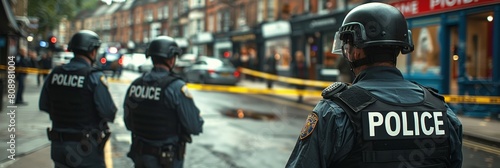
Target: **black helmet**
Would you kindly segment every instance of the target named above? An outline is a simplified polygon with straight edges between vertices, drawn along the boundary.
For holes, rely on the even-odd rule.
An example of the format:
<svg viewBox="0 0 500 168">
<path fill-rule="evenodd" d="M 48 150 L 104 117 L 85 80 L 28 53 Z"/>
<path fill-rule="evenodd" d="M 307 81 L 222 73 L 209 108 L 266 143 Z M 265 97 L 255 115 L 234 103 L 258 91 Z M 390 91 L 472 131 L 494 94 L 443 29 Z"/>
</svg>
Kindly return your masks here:
<svg viewBox="0 0 500 168">
<path fill-rule="evenodd" d="M 153 57 L 172 58 L 172 57 L 181 55 L 182 52 L 178 46 L 174 39 L 168 36 L 159 36 L 157 37 L 151 41 L 146 51 L 146 57 L 152 56 Z"/>
<path fill-rule="evenodd" d="M 414 48 L 412 38 L 411 31 L 408 29 L 406 20 L 400 11 L 396 8 L 387 4 L 374 2 L 360 5 L 351 10 L 346 16 L 341 26 L 335 36 L 335 40 L 333 45 L 332 52 L 337 53 L 341 53 L 342 43 L 348 38 L 352 40 L 352 44 L 358 48 L 363 48 L 373 46 L 389 46 L 396 47 L 401 49 L 401 53 L 406 54 L 412 52 Z"/>
<path fill-rule="evenodd" d="M 73 35 L 68 45 L 68 50 L 71 51 L 86 52 L 90 52 L 95 49 L 100 47 L 101 43 L 101 42 L 98 35 L 94 32 L 89 30 L 82 30 Z"/>
</svg>

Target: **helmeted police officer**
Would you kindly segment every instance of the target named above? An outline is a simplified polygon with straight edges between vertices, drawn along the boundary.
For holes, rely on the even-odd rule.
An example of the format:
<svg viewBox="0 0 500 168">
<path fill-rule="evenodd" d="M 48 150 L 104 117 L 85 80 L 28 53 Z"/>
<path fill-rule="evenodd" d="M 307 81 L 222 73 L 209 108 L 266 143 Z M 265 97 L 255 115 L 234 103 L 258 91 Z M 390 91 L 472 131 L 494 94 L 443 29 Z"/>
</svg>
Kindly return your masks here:
<svg viewBox="0 0 500 168">
<path fill-rule="evenodd" d="M 166 36 L 159 36 L 152 40 L 149 45 L 146 52 L 146 57 L 151 57 L 154 67 L 151 72 L 147 73 L 133 81 L 126 94 L 124 105 L 124 119 L 127 129 L 132 132 L 132 143 L 128 156 L 135 162 L 135 167 L 160 168 L 182 167 L 186 146 L 186 142 L 190 144 L 191 140 L 190 134 L 197 135 L 202 132 L 202 126 L 204 122 L 200 115 L 200 111 L 196 106 L 191 95 L 186 87 L 186 83 L 174 74 L 173 69 L 176 58 L 181 54 L 181 50 L 173 38 Z"/>
<path fill-rule="evenodd" d="M 75 57 L 67 64 L 54 68 L 45 81 L 41 94 L 39 102 L 39 109 L 43 111 L 48 112 L 52 121 L 52 130 L 47 129 L 48 137 L 51 142 L 51 157 L 55 163 L 55 167 L 106 167 L 104 159 L 103 148 L 110 134 L 107 122 L 113 122 L 117 109 L 108 90 L 106 78 L 102 71 L 98 71 L 91 66 L 96 59 L 97 51 L 100 46 L 99 36 L 91 30 L 82 30 L 73 35 L 68 45 L 68 49 L 74 53 Z"/>
<path fill-rule="evenodd" d="M 411 35 L 404 17 L 397 9 L 389 5 L 380 3 L 369 3 L 358 6 L 348 13 L 335 37 L 334 46 L 335 51 L 341 50 L 356 76 L 352 86 L 348 86 L 344 83 L 335 83 L 325 89 L 322 94 L 323 98 L 309 115 L 299 137 L 298 141 L 287 163 L 287 167 L 368 167 L 372 168 L 405 167 L 424 167 L 428 168 L 461 167 L 462 161 L 462 125 L 455 114 L 444 101 L 443 97 L 434 90 L 415 83 L 404 80 L 402 74 L 396 67 L 396 57 L 401 53 L 406 54 L 413 51 Z"/>
</svg>

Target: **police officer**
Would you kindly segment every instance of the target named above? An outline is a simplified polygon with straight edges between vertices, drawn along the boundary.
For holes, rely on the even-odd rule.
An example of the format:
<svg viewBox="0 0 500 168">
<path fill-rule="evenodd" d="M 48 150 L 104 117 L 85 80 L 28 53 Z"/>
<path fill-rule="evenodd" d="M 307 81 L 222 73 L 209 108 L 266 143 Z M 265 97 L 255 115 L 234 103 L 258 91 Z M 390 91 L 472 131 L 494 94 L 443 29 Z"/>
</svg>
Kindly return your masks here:
<svg viewBox="0 0 500 168">
<path fill-rule="evenodd" d="M 186 83 L 174 74 L 173 69 L 176 58 L 181 54 L 181 50 L 176 43 L 173 38 L 166 36 L 159 36 L 150 42 L 146 52 L 146 57 L 151 57 L 154 67 L 150 72 L 145 74 L 133 81 L 126 94 L 124 105 L 124 119 L 127 129 L 132 132 L 132 144 L 128 155 L 134 162 L 136 168 L 178 168 L 183 166 L 183 161 L 186 147 L 186 143 L 190 143 L 191 139 L 190 134 L 197 135 L 202 132 L 202 126 L 204 122 L 200 115 L 200 111 L 196 106 L 191 95 L 186 87 Z"/>
<path fill-rule="evenodd" d="M 51 142 L 51 157 L 56 167 L 106 167 L 104 159 L 103 149 L 106 142 L 110 135 L 107 123 L 114 120 L 117 109 L 108 90 L 105 76 L 102 71 L 98 71 L 91 66 L 96 59 L 97 51 L 101 43 L 97 34 L 88 30 L 82 30 L 73 35 L 68 45 L 68 49 L 74 53 L 75 57 L 67 64 L 54 68 L 44 83 L 39 102 L 39 109 L 43 111 L 48 112 L 52 121 L 52 129 L 47 129 L 48 137 Z"/>
<path fill-rule="evenodd" d="M 323 98 L 308 116 L 295 147 L 287 163 L 287 167 L 368 167 L 372 168 L 413 167 L 440 168 L 449 167 L 457 168 L 462 166 L 462 125 L 455 114 L 444 101 L 443 97 L 434 90 L 415 83 L 404 80 L 402 74 L 396 67 L 396 58 L 400 52 L 404 55 L 413 51 L 411 35 L 404 17 L 397 9 L 389 5 L 380 3 L 368 3 L 356 7 L 347 14 L 342 25 L 337 33 L 333 49 L 337 51 L 341 50 L 344 56 L 349 62 L 356 77 L 351 87 L 344 83 L 335 83 L 326 88 L 322 94 Z"/>
</svg>

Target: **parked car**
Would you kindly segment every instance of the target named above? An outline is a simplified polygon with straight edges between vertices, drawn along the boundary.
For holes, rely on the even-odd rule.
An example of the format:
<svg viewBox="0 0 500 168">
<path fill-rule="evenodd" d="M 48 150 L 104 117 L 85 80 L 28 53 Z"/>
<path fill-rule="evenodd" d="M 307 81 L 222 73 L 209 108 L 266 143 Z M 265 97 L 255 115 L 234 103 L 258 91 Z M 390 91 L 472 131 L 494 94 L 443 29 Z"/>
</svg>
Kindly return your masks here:
<svg viewBox="0 0 500 168">
<path fill-rule="evenodd" d="M 52 59 L 53 67 L 59 66 L 62 65 L 69 63 L 70 60 L 74 57 L 74 53 L 72 52 L 57 52 L 52 55 Z"/>
<path fill-rule="evenodd" d="M 142 73 L 148 72 L 152 70 L 153 66 L 153 64 L 151 58 L 152 57 L 148 57 L 142 64 L 138 66 L 138 71 Z"/>
<path fill-rule="evenodd" d="M 124 54 L 123 57 L 123 68 L 128 70 L 135 71 L 139 71 L 138 69 L 140 65 L 144 64 L 146 60 L 145 54 L 137 53 L 131 53 L 129 54 Z"/>
<path fill-rule="evenodd" d="M 239 82 L 240 73 L 228 59 L 221 58 L 217 58 L 205 56 L 200 56 L 192 66 L 187 67 L 184 71 L 185 76 L 187 81 L 190 82 L 200 83 L 207 84 L 216 84 L 235 85 Z"/>
<path fill-rule="evenodd" d="M 174 71 L 178 74 L 183 77 L 185 77 L 184 73 L 184 69 L 194 64 L 197 58 L 197 55 L 193 54 L 185 54 L 176 59 L 176 62 L 174 67 Z"/>
<path fill-rule="evenodd" d="M 122 70 L 123 66 L 123 59 L 122 54 L 118 53 L 117 50 L 118 49 L 111 49 L 110 47 L 110 49 L 103 53 L 102 52 L 98 58 L 99 62 L 98 63 L 98 67 L 99 67 L 103 70 L 111 70 L 113 74 L 112 73 L 112 77 L 118 77 L 118 79 L 121 75 Z"/>
</svg>

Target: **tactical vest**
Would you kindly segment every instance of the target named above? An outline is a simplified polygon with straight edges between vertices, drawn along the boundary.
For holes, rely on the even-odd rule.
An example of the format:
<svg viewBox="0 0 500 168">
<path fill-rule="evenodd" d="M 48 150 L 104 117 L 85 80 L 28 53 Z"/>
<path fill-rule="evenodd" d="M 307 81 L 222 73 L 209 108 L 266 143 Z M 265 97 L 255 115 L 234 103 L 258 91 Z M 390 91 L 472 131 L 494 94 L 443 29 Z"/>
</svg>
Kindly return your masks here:
<svg viewBox="0 0 500 168">
<path fill-rule="evenodd" d="M 98 114 L 98 112 L 94 104 L 94 97 L 89 78 L 93 70 L 90 68 L 83 68 L 76 71 L 66 71 L 61 67 L 57 67 L 53 70 L 49 80 L 49 93 L 51 101 L 50 106 L 51 112 L 50 117 L 53 122 L 54 126 L 60 125 L 78 129 L 97 128 L 101 120 Z"/>
<path fill-rule="evenodd" d="M 447 109 L 444 104 L 442 96 L 431 90 L 423 89 L 425 100 L 419 103 L 411 104 L 399 104 L 385 101 L 376 97 L 368 91 L 357 86 L 353 86 L 339 94 L 336 94 L 332 100 L 342 107 L 346 112 L 356 131 L 355 141 L 352 149 L 348 156 L 337 167 L 355 167 L 386 168 L 390 167 L 411 168 L 441 168 L 450 166 L 449 156 L 449 136 L 447 118 Z"/>
<path fill-rule="evenodd" d="M 180 125 L 178 114 L 176 112 L 174 107 L 170 107 L 164 103 L 165 99 L 164 92 L 167 87 L 174 81 L 178 79 L 177 77 L 167 76 L 169 77 L 164 78 L 159 81 L 155 81 L 145 82 L 141 77 L 132 83 L 127 93 L 127 102 L 126 102 L 130 109 L 130 127 L 133 134 L 151 140 L 162 140 L 167 138 L 167 137 L 176 135 L 179 133 Z"/>
</svg>

